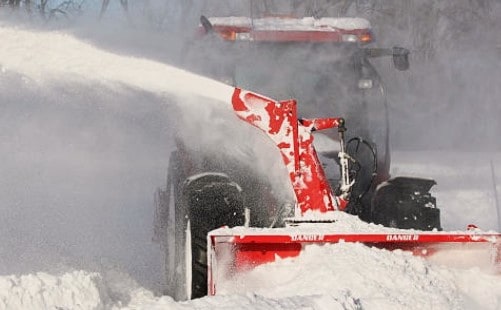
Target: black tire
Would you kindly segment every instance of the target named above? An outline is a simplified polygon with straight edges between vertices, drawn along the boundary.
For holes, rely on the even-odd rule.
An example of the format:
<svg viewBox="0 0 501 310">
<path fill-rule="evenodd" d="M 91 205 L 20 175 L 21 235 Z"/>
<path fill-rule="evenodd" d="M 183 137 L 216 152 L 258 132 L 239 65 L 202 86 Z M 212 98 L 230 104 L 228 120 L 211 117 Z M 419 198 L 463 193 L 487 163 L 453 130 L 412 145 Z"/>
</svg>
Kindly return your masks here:
<svg viewBox="0 0 501 310">
<path fill-rule="evenodd" d="M 207 235 L 209 231 L 225 225 L 235 226 L 244 224 L 244 212 L 243 197 L 239 186 L 222 173 L 205 173 L 187 178 L 181 173 L 178 155 L 175 151 L 171 156 L 169 167 L 167 183 L 167 189 L 158 193 L 159 204 L 164 208 L 163 213 L 166 233 L 163 238 L 162 242 L 165 255 L 164 260 L 164 269 L 166 282 L 165 293 L 177 300 L 186 300 L 207 295 Z"/>
<path fill-rule="evenodd" d="M 191 274 L 191 294 L 190 298 L 198 298 L 207 295 L 207 236 L 210 231 L 225 225 L 230 226 L 240 226 L 244 224 L 244 209 L 243 200 L 240 187 L 235 183 L 231 182 L 227 175 L 221 174 L 205 174 L 196 177 L 195 179 L 188 179 L 183 188 L 183 203 L 187 211 L 189 221 L 187 230 L 190 240 L 185 245 L 191 244 Z"/>
<path fill-rule="evenodd" d="M 385 226 L 406 229 L 415 229 L 428 231 L 436 229 L 441 231 L 440 215 L 440 211 L 436 206 L 436 199 L 431 194 L 429 189 L 436 184 L 435 180 L 406 177 L 397 177 L 388 181 L 383 186 L 379 187 L 373 199 L 373 204 L 372 221 L 377 224 L 381 224 Z"/>
</svg>

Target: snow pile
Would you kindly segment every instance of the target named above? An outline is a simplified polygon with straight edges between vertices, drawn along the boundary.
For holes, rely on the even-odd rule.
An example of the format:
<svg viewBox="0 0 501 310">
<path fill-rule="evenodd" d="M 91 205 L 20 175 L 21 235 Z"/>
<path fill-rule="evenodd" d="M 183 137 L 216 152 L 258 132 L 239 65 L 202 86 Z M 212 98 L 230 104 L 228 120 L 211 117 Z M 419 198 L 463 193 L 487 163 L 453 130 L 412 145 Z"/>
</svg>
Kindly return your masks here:
<svg viewBox="0 0 501 310">
<path fill-rule="evenodd" d="M 37 272 L 36 274 L 0 276 L 0 309 L 115 309 L 140 308 L 149 302 L 154 301 L 158 303 L 152 292 L 138 286 L 136 282 L 127 275 L 112 269 L 102 273 L 79 270 L 68 271 L 57 275 L 45 272 Z M 162 304 L 175 304 L 171 297 L 160 298 Z"/>
<path fill-rule="evenodd" d="M 319 305 L 324 300 L 336 301 L 342 308 L 349 309 L 470 309 L 476 308 L 497 309 L 501 306 L 501 283 L 496 276 L 480 273 L 476 270 L 461 271 L 433 265 L 421 258 L 415 257 L 408 252 L 398 251 L 391 252 L 353 243 L 340 243 L 321 246 L 311 244 L 298 258 L 289 258 L 269 264 L 259 266 L 250 272 L 238 276 L 223 283 L 218 293 L 225 294 L 233 294 L 249 291 L 268 297 L 315 296 Z M 470 277 L 476 280 L 472 283 L 464 280 Z M 477 296 L 478 291 L 484 292 Z"/>
<path fill-rule="evenodd" d="M 308 246 L 299 257 L 285 259 L 261 266 L 221 283 L 218 295 L 185 302 L 176 302 L 168 296 L 157 297 L 151 292 L 138 286 L 136 282 L 121 273 L 109 270 L 103 274 L 84 271 L 71 271 L 58 276 L 40 272 L 28 275 L 0 277 L 0 309 L 215 309 L 256 309 L 260 310 L 277 309 L 468 309 L 499 309 L 501 305 L 501 282 L 499 276 L 487 274 L 475 269 L 463 270 L 447 268 L 432 264 L 407 252 L 382 250 L 353 243 L 341 243 L 322 246 L 314 245 Z"/>
<path fill-rule="evenodd" d="M 102 289 L 103 286 L 102 279 L 99 274 L 82 271 L 73 271 L 57 276 L 42 272 L 20 276 L 13 276 L 0 277 L 0 309 L 78 309 L 92 309 L 103 308 L 106 302 L 109 298 Z"/>
</svg>

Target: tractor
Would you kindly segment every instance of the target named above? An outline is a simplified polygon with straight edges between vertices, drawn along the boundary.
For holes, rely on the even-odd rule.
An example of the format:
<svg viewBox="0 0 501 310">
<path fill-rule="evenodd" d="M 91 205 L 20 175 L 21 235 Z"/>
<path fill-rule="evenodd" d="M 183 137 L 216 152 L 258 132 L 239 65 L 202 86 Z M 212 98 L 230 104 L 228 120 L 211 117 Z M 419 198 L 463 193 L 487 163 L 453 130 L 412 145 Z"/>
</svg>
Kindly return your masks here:
<svg viewBox="0 0 501 310">
<path fill-rule="evenodd" d="M 328 115 L 343 115 L 342 140 L 336 130 L 319 132 L 315 139 L 339 142 L 340 147 L 318 151 L 318 157 L 326 176 L 327 186 L 334 196 L 344 197 L 345 204 L 337 209 L 357 216 L 363 221 L 396 228 L 427 230 L 441 230 L 439 210 L 430 191 L 436 181 L 407 177 L 390 178 L 389 119 L 388 106 L 383 81 L 370 59 L 388 56 L 397 70 L 404 71 L 409 68 L 409 51 L 401 47 L 382 48 L 374 47 L 374 36 L 369 21 L 362 18 L 327 16 L 329 0 L 295 1 L 249 0 L 239 6 L 234 1 L 226 13 L 202 15 L 194 38 L 184 53 L 185 68 L 243 89 L 248 89 L 267 97 L 284 99 L 293 97 L 297 102 L 297 114 L 300 121 Z M 256 172 L 252 162 L 243 163 L 222 152 L 217 154 L 194 151 L 181 139 L 177 139 L 177 149 L 170 155 L 166 184 L 156 192 L 155 235 L 165 254 L 166 293 L 179 301 L 203 296 L 208 293 L 207 264 L 207 236 L 210 231 L 223 226 L 282 227 L 293 213 L 299 199 L 285 201 L 275 195 L 267 178 Z M 350 179 L 350 184 L 342 184 L 343 177 Z"/>
</svg>

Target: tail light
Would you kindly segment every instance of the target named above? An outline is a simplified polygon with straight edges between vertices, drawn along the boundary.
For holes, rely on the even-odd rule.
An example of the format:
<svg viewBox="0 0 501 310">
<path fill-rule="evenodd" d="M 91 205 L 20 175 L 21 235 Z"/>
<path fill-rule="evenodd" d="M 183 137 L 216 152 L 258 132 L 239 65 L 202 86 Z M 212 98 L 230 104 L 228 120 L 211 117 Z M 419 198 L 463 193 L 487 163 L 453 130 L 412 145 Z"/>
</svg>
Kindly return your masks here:
<svg viewBox="0 0 501 310">
<path fill-rule="evenodd" d="M 370 32 L 366 32 L 366 33 L 359 34 L 358 37 L 359 42 L 364 43 L 369 43 L 373 41 L 373 38 L 371 33 Z"/>
<path fill-rule="evenodd" d="M 233 41 L 252 41 L 251 33 L 247 32 L 225 31 L 222 31 L 218 33 L 224 40 Z"/>
<path fill-rule="evenodd" d="M 218 33 L 223 39 L 231 41 L 234 41 L 236 37 L 236 32 L 232 31 L 222 31 Z"/>
<path fill-rule="evenodd" d="M 373 38 L 371 33 L 369 32 L 362 32 L 364 33 L 352 34 L 343 34 L 342 37 L 342 41 L 344 42 L 357 43 L 369 43 L 373 41 Z"/>
</svg>

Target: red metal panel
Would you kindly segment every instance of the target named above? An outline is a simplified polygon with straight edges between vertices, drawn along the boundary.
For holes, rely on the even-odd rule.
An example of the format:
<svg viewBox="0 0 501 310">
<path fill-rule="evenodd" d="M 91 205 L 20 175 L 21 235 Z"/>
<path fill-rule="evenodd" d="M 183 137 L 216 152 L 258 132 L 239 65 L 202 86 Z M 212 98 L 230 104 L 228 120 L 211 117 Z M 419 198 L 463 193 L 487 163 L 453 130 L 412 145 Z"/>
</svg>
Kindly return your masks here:
<svg viewBox="0 0 501 310">
<path fill-rule="evenodd" d="M 239 244 L 235 244 L 235 266 L 236 270 L 244 270 L 258 265 L 275 261 L 278 255 L 280 258 L 295 257 L 300 254 L 302 247 L 302 243 L 241 243 Z"/>
<path fill-rule="evenodd" d="M 224 40 L 235 41 L 237 33 L 249 33 L 249 40 L 260 42 L 272 42 L 277 43 L 284 42 L 293 42 L 297 43 L 301 42 L 310 43 L 360 43 L 364 44 L 372 42 L 372 34 L 370 30 L 366 29 L 345 30 L 341 29 L 325 30 L 270 30 L 254 30 L 251 28 L 246 26 L 214 25 L 214 31 L 220 35 Z M 356 42 L 346 42 L 342 39 L 344 35 L 353 35 L 359 40 Z M 199 27 L 199 33 L 206 34 L 202 27 Z"/>
<path fill-rule="evenodd" d="M 322 243 L 326 242 L 330 243 L 343 242 L 380 243 L 426 243 L 449 242 L 501 242 L 501 234 L 449 233 L 410 233 L 380 233 L 344 234 L 340 233 L 334 234 L 305 233 L 297 234 L 274 234 L 236 235 L 212 235 L 216 243 L 221 242 L 228 242 L 228 240 L 236 244 L 249 243 Z"/>
<path fill-rule="evenodd" d="M 291 31 L 252 31 L 251 36 L 254 41 L 273 42 L 342 42 L 342 35 L 340 32 L 320 31 Z"/>
<path fill-rule="evenodd" d="M 290 100 L 277 102 L 264 96 L 240 89 L 235 88 L 232 98 L 233 109 L 238 117 L 250 124 L 260 129 L 276 144 L 280 151 L 287 170 L 296 196 L 298 213 L 303 213 L 310 210 L 316 210 L 323 212 L 344 208 L 346 204 L 343 198 L 334 196 L 313 146 L 313 136 L 311 132 L 315 130 L 336 127 L 340 125 L 340 118 L 329 118 L 298 121 L 297 116 L 297 108 L 295 100 Z"/>
</svg>

